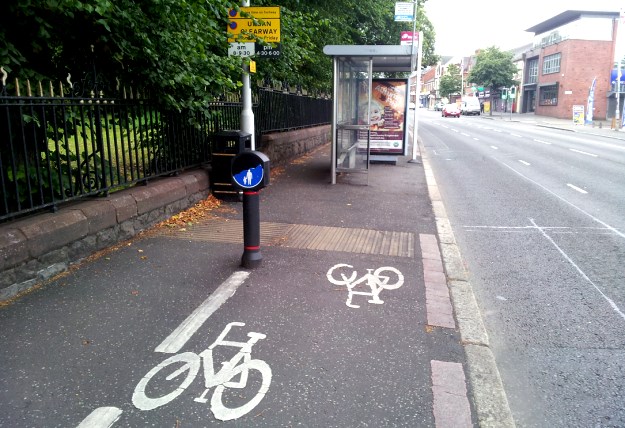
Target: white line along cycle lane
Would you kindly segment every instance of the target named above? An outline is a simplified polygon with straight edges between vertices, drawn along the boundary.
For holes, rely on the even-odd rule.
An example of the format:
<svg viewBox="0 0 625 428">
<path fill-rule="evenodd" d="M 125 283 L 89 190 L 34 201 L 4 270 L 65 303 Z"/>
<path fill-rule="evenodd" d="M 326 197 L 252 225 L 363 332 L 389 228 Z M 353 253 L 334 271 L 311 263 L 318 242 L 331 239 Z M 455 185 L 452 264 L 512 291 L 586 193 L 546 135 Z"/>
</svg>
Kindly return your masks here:
<svg viewBox="0 0 625 428">
<path fill-rule="evenodd" d="M 352 265 L 342 263 L 333 266 L 328 271 L 326 276 L 330 283 L 337 285 L 344 285 L 347 287 L 348 295 L 346 302 L 346 306 L 359 309 L 360 305 L 352 304 L 352 300 L 355 295 L 370 296 L 369 303 L 376 304 L 383 304 L 384 302 L 379 296 L 382 290 L 393 290 L 401 287 L 404 282 L 404 276 L 400 271 L 393 267 L 386 266 L 375 269 L 367 269 L 367 273 L 357 279 L 358 274 Z M 355 289 L 364 283 L 369 287 L 369 291 L 359 291 Z"/>
</svg>

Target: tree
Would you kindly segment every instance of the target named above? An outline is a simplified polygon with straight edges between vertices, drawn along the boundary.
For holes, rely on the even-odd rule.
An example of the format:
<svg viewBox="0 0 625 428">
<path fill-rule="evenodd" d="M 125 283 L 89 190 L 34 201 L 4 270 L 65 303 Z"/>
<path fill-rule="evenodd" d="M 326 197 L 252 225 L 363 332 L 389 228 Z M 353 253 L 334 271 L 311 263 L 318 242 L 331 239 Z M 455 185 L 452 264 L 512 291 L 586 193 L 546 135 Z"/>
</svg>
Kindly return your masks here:
<svg viewBox="0 0 625 428">
<path fill-rule="evenodd" d="M 508 87 L 518 83 L 513 79 L 518 70 L 512 61 L 513 54 L 509 52 L 504 52 L 493 46 L 486 49 L 478 53 L 476 60 L 476 64 L 469 73 L 468 80 L 473 83 L 490 88 L 491 100 L 495 90 L 504 87 Z M 490 113 L 492 116 L 492 107 Z"/>
<path fill-rule="evenodd" d="M 202 109 L 217 95 L 240 87 L 241 59 L 227 56 L 228 43 L 226 31 L 229 8 L 238 8 L 241 2 L 230 0 L 21 0 L 9 2 L 0 15 L 0 64 L 14 77 L 56 81 L 64 80 L 69 72 L 74 82 L 94 68 L 114 86 L 117 79 L 127 85 L 147 87 L 151 96 L 173 110 Z M 259 59 L 257 79 L 277 80 L 313 90 L 330 92 L 332 85 L 332 68 L 330 58 L 323 54 L 323 46 L 329 44 L 399 44 L 400 30 L 412 30 L 412 23 L 393 21 L 394 0 L 254 0 L 254 6 L 281 6 L 281 57 L 273 59 Z M 434 31 L 422 7 L 426 0 L 418 0 L 417 27 L 425 32 L 423 65 L 435 63 L 437 58 L 434 54 Z"/>
<path fill-rule="evenodd" d="M 459 94 L 462 90 L 462 79 L 459 66 L 455 64 L 451 64 L 447 69 L 447 73 L 441 77 L 439 85 L 439 90 L 442 96 L 449 98 L 453 94 Z"/>
</svg>

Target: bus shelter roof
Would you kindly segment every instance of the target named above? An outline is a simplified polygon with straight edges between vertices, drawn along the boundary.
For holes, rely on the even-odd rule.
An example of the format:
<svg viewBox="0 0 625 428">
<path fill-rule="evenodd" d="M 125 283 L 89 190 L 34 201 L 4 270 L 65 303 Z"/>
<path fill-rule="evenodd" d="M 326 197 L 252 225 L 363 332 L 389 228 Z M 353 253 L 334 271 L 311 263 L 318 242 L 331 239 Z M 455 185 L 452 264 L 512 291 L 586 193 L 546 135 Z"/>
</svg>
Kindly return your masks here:
<svg viewBox="0 0 625 428">
<path fill-rule="evenodd" d="M 323 50 L 326 55 L 341 58 L 345 60 L 356 59 L 370 58 L 372 61 L 373 72 L 413 72 L 413 52 L 412 46 L 408 45 L 326 45 Z M 416 51 L 415 49 L 414 56 L 416 59 Z"/>
</svg>

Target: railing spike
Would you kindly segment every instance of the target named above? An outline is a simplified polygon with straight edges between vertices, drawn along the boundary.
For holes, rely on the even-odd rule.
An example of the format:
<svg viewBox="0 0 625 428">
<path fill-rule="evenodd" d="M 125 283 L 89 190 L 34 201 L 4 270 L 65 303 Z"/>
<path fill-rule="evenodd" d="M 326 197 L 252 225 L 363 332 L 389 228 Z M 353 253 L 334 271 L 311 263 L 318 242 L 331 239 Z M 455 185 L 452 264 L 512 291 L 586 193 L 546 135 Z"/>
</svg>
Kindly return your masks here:
<svg viewBox="0 0 625 428">
<path fill-rule="evenodd" d="M 16 96 L 18 96 L 19 98 L 20 94 L 19 79 L 17 78 L 15 78 L 15 84 Z"/>
</svg>

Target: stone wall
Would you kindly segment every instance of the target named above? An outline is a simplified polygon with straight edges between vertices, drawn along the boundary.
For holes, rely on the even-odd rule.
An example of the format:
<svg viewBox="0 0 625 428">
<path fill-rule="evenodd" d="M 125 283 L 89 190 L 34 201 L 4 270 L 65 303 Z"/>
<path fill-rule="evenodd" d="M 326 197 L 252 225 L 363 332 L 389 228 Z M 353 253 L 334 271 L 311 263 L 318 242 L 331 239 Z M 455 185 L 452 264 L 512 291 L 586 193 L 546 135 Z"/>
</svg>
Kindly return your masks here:
<svg viewBox="0 0 625 428">
<path fill-rule="evenodd" d="M 162 178 L 99 198 L 89 199 L 63 205 L 57 212 L 37 214 L 0 225 L 0 301 L 7 300 L 68 269 L 71 265 L 99 251 L 131 238 L 141 231 L 150 227 L 189 207 L 208 196 L 210 190 L 208 170 L 199 169 L 182 173 L 178 176 Z M 274 166 L 278 166 L 309 151 L 330 140 L 330 125 L 263 136 L 262 147 Z"/>
</svg>

